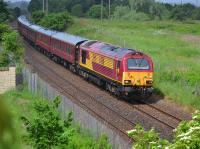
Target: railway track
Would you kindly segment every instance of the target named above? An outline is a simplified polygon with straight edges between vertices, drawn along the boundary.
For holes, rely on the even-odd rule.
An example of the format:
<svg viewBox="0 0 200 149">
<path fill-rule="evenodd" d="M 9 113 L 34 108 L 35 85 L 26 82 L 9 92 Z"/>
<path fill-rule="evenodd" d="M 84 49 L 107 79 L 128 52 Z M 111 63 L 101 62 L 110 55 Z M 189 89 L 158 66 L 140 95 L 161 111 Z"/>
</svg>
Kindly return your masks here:
<svg viewBox="0 0 200 149">
<path fill-rule="evenodd" d="M 140 112 L 144 113 L 155 120 L 158 121 L 163 124 L 167 126 L 172 129 L 174 129 L 178 126 L 177 125 L 183 120 L 179 118 L 165 111 L 164 111 L 157 107 L 146 102 L 142 100 L 136 100 L 138 101 L 134 101 L 134 105 L 129 105 L 131 106 L 139 111 L 142 111 Z M 165 115 L 165 117 L 167 116 L 170 121 L 168 120 L 169 121 L 164 120 L 161 118 L 160 118 L 161 116 L 158 116 L 158 114 L 159 112 L 159 115 Z M 152 115 L 152 112 L 149 112 L 149 110 L 144 110 L 146 109 L 148 109 L 147 108 L 152 110 L 150 111 L 154 111 Z M 156 112 L 157 114 L 155 114 Z M 143 105 L 140 105 L 141 104 Z"/>
<path fill-rule="evenodd" d="M 65 79 L 60 80 L 55 76 L 59 76 L 59 74 L 51 69 L 52 70 L 46 69 L 48 67 L 42 67 L 44 66 L 40 65 L 39 60 L 34 63 L 31 63 L 31 65 L 34 65 L 34 69 L 38 71 L 44 75 L 47 74 L 49 75 L 46 75 L 46 79 L 48 80 L 58 87 L 60 92 L 63 93 L 65 93 L 72 98 L 69 99 L 74 99 L 84 106 L 87 110 L 92 112 L 93 113 L 102 120 L 104 121 L 120 133 L 125 137 L 131 141 L 134 140 L 128 136 L 126 131 L 132 129 L 135 125 L 137 125 L 128 119 L 120 115 L 115 111 L 100 102 L 99 102 L 96 100 L 90 95 L 82 90 L 78 88 L 73 84 L 67 80 Z M 75 89 L 79 91 L 82 95 L 82 96 L 85 95 L 93 100 L 96 104 L 100 104 L 104 110 L 107 109 L 109 109 L 109 114 L 113 115 L 115 117 L 121 117 L 119 118 L 124 124 L 124 125 L 128 126 L 129 129 L 123 128 L 118 127 L 120 126 L 115 125 L 103 117 L 97 112 L 92 108 L 90 107 L 79 98 L 72 93 L 70 91 L 63 87 L 66 83 Z M 30 57 L 31 57 L 35 54 L 33 53 L 30 55 L 29 56 L 29 60 L 26 59 L 27 62 L 30 63 Z M 28 46 L 29 48 L 33 48 L 31 47 L 26 42 L 26 46 Z M 34 59 L 37 59 L 35 56 Z M 51 79 L 54 78 L 56 79 Z"/>
<path fill-rule="evenodd" d="M 139 122 L 134 122 L 133 118 L 130 118 L 134 112 L 130 110 L 126 113 L 120 112 L 116 110 L 114 110 L 109 106 L 105 103 L 81 89 L 62 76 L 52 68 L 48 66 L 49 65 L 43 63 L 43 67 L 40 63 L 41 59 L 37 58 L 37 56 L 34 57 L 35 60 L 32 60 L 32 64 L 37 71 L 42 71 L 43 75 L 48 73 L 48 77 L 46 74 L 46 79 L 48 78 L 50 82 L 51 82 L 57 85 L 63 93 L 66 93 L 76 100 L 83 104 L 86 108 L 94 113 L 103 120 L 115 129 L 117 130 L 123 135 L 127 137 L 126 131 L 131 129 Z M 182 119 L 175 116 L 165 111 L 164 111 L 157 107 L 146 102 L 141 100 L 137 100 L 137 102 L 131 103 L 125 103 L 128 109 L 132 109 L 136 110 L 144 115 L 146 115 L 150 119 L 152 120 L 148 122 L 158 123 L 162 125 L 161 132 L 163 129 L 167 129 L 165 131 L 169 133 L 169 131 L 173 132 L 172 131 L 178 124 Z M 87 104 L 82 101 L 79 100 L 81 99 L 70 92 L 73 90 L 68 90 L 64 87 L 66 84 L 70 85 L 74 89 L 78 91 L 77 93 L 81 94 L 88 98 L 96 104 L 100 105 L 102 106 L 104 110 L 109 109 L 109 114 L 113 113 L 113 116 L 117 117 L 121 120 L 118 122 L 119 121 L 113 123 L 108 121 L 98 113 L 96 113 L 94 109 L 89 108 Z M 28 54 L 29 58 L 33 56 L 35 53 L 35 49 L 28 44 L 26 42 L 26 46 L 28 47 L 30 53 Z M 115 123 L 120 123 L 118 127 Z M 151 127 L 155 126 L 156 127 L 153 123 Z M 56 80 L 50 78 L 57 78 Z M 61 77 L 58 79 L 57 77 Z M 170 138 L 169 136 L 166 138 Z"/>
</svg>

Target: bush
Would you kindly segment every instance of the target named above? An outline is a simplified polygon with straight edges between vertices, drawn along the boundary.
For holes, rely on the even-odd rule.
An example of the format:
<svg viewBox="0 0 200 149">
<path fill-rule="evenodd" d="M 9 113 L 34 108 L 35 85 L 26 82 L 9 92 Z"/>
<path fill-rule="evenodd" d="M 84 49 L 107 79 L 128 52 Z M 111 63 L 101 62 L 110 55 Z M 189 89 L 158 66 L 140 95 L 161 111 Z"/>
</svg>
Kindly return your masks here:
<svg viewBox="0 0 200 149">
<path fill-rule="evenodd" d="M 44 18 L 39 22 L 39 26 L 40 25 L 44 27 L 48 27 L 47 28 L 59 31 L 63 31 L 73 23 L 72 17 L 67 13 L 63 12 L 64 13 L 52 13 L 46 16 L 44 16 Z"/>
<path fill-rule="evenodd" d="M 122 15 L 122 19 L 126 20 L 137 21 L 146 21 L 150 20 L 149 16 L 147 14 L 143 13 L 137 13 L 134 11 L 130 11 L 130 12 L 123 16 Z"/>
<path fill-rule="evenodd" d="M 73 6 L 71 12 L 74 16 L 80 17 L 83 16 L 83 12 L 82 5 L 80 4 L 76 4 L 78 5 Z"/>
<path fill-rule="evenodd" d="M 113 16 L 115 19 L 119 19 L 123 17 L 121 16 L 125 16 L 127 13 L 131 12 L 130 11 L 129 7 L 123 6 L 117 6 L 115 9 L 114 14 L 113 12 Z"/>
<path fill-rule="evenodd" d="M 4 33 L 2 39 L 3 49 L 4 50 L 0 51 L 0 58 L 1 56 L 0 62 L 0 66 L 8 66 L 10 64 L 15 64 L 19 63 L 22 57 L 23 53 L 23 49 L 19 41 L 18 40 L 18 34 L 14 31 L 13 31 L 9 33 Z"/>
<path fill-rule="evenodd" d="M 62 120 L 57 109 L 60 102 L 60 98 L 56 97 L 53 104 L 48 103 L 48 101 L 43 100 L 39 100 L 35 101 L 34 106 L 33 104 L 34 112 L 36 112 L 32 114 L 36 116 L 32 118 L 34 119 L 29 119 L 25 117 L 22 117 L 23 120 L 28 132 L 28 137 L 36 149 L 41 149 L 41 148 L 45 149 L 49 149 L 55 146 L 62 146 L 63 148 L 67 146 L 69 140 L 70 132 L 71 131 L 69 128 L 71 124 L 72 121 L 71 112 L 68 116 L 67 120 L 65 121 Z"/>
<path fill-rule="evenodd" d="M 175 130 L 175 135 L 173 140 L 172 143 L 170 143 L 166 140 L 162 139 L 159 138 L 158 135 L 153 129 L 149 131 L 145 131 L 142 127 L 138 125 L 132 130 L 127 132 L 135 141 L 133 147 L 135 149 L 141 149 L 145 148 L 152 149 L 158 148 L 165 149 L 167 148 L 172 149 L 185 149 L 187 148 L 192 149 L 196 149 L 200 148 L 200 112 L 198 111 L 197 111 L 193 114 L 193 118 L 192 120 L 188 122 L 184 121 L 179 124 L 179 125 Z"/>
<path fill-rule="evenodd" d="M 184 4 L 183 6 L 179 5 L 175 6 L 175 7 L 171 13 L 170 18 L 177 20 L 178 20 L 182 21 L 190 18 L 191 20 L 193 11 L 195 8 L 192 4 Z"/>
<path fill-rule="evenodd" d="M 10 27 L 11 26 L 9 26 L 6 24 L 0 24 L 0 43 L 2 41 L 2 37 L 4 33 L 8 33 L 12 31 Z"/>
<path fill-rule="evenodd" d="M 89 9 L 88 14 L 89 16 L 93 18 L 101 18 L 101 5 L 94 5 Z M 104 17 L 108 16 L 106 14 L 106 10 L 107 9 L 103 8 L 103 17 Z"/>
<path fill-rule="evenodd" d="M 45 14 L 44 12 L 40 11 L 36 11 L 32 13 L 32 21 L 37 24 L 38 23 L 44 18 Z"/>
<path fill-rule="evenodd" d="M 193 14 L 192 18 L 195 20 L 200 20 L 200 8 L 196 8 L 193 12 Z"/>
</svg>

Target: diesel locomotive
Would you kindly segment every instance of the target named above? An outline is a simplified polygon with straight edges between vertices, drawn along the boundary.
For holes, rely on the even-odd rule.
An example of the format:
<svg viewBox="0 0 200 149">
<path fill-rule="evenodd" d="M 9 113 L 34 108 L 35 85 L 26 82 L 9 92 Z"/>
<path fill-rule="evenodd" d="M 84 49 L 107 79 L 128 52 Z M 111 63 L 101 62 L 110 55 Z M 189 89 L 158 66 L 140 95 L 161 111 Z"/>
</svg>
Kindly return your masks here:
<svg viewBox="0 0 200 149">
<path fill-rule="evenodd" d="M 18 19 L 18 28 L 19 32 L 30 44 L 34 46 L 38 49 L 43 53 L 53 60 L 67 67 L 72 71 L 80 75 L 86 79 L 92 81 L 98 85 L 104 87 L 113 94 L 118 95 L 129 95 L 133 93 L 138 92 L 142 94 L 148 94 L 152 93 L 153 85 L 153 63 L 151 58 L 147 55 L 142 52 L 132 49 L 124 48 L 110 44 L 95 40 L 88 40 L 88 39 L 62 32 L 53 31 L 34 24 L 29 21 L 25 16 L 20 16 Z"/>
</svg>

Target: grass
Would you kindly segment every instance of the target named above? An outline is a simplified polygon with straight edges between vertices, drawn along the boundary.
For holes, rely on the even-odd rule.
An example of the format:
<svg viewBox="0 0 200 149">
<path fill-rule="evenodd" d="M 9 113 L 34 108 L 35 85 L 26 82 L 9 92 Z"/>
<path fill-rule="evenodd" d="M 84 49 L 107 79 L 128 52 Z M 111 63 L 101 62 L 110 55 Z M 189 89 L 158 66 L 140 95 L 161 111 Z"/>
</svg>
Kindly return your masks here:
<svg viewBox="0 0 200 149">
<path fill-rule="evenodd" d="M 137 22 L 114 20 L 110 21 L 104 19 L 102 24 L 100 20 L 90 19 L 76 19 L 74 25 L 69 28 L 67 32 L 91 39 L 95 39 L 107 42 L 124 47 L 137 49 L 142 51 L 151 56 L 154 62 L 154 67 L 155 71 L 154 76 L 154 87 L 163 93 L 167 99 L 173 100 L 184 105 L 195 108 L 200 109 L 200 40 L 200 27 L 199 29 L 200 22 L 185 22 L 163 21 L 155 21 Z"/>
</svg>

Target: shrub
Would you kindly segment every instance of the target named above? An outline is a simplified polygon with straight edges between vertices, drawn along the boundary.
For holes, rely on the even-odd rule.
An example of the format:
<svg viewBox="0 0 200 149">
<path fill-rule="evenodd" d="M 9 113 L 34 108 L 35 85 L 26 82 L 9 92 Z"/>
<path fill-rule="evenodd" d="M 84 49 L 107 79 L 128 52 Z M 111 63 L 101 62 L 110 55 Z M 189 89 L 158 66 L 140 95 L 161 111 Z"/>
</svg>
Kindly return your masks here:
<svg viewBox="0 0 200 149">
<path fill-rule="evenodd" d="M 126 20 L 137 21 L 146 21 L 150 20 L 149 16 L 147 14 L 143 13 L 137 13 L 134 11 L 130 11 L 130 12 L 123 16 L 122 15 L 122 19 Z"/>
<path fill-rule="evenodd" d="M 34 106 L 33 104 L 34 112 L 36 112 L 32 114 L 36 116 L 31 119 L 29 119 L 25 117 L 22 117 L 23 120 L 28 132 L 28 137 L 36 149 L 41 149 L 41 148 L 45 149 L 49 149 L 56 146 L 62 146 L 63 148 L 67 146 L 69 139 L 69 138 L 71 131 L 69 127 L 70 127 L 72 120 L 71 114 L 70 112 L 66 121 L 62 120 L 57 109 L 60 102 L 60 98 L 56 97 L 53 104 L 48 103 L 48 101 L 43 100 L 39 100 L 35 101 Z"/>
<path fill-rule="evenodd" d="M 44 18 L 38 23 L 42 26 L 46 27 L 50 29 L 61 31 L 63 31 L 73 23 L 72 17 L 67 13 L 63 12 L 64 13 L 52 13 L 44 17 Z"/>
<path fill-rule="evenodd" d="M 130 11 L 129 7 L 123 6 L 117 6 L 115 9 L 114 14 L 113 12 L 113 16 L 115 19 L 119 19 L 123 17 L 121 16 L 125 16 L 127 13 L 131 12 Z"/>
<path fill-rule="evenodd" d="M 88 14 L 89 16 L 93 18 L 101 18 L 101 5 L 94 5 L 89 9 Z M 106 10 L 107 9 L 103 8 L 103 17 L 104 17 L 108 16 L 106 14 Z"/>
<path fill-rule="evenodd" d="M 11 32 L 11 28 L 6 24 L 0 24 L 0 43 L 2 41 L 2 37 L 4 33 L 8 33 Z"/>
<path fill-rule="evenodd" d="M 145 148 L 152 149 L 158 148 L 165 149 L 167 148 L 172 149 L 187 149 L 185 148 L 195 149 L 200 148 L 200 112 L 198 111 L 197 111 L 193 114 L 193 118 L 192 120 L 188 122 L 184 121 L 180 123 L 178 127 L 174 130 L 175 134 L 173 141 L 170 144 L 167 140 L 161 139 L 158 136 L 158 135 L 153 129 L 149 131 L 145 131 L 142 127 L 138 125 L 132 130 L 127 132 L 134 140 L 133 148 L 136 149 L 141 149 Z"/>
<path fill-rule="evenodd" d="M 76 4 L 78 5 L 74 5 L 72 8 L 71 13 L 75 16 L 79 17 L 83 16 L 83 12 L 82 5 L 80 4 Z"/>
<path fill-rule="evenodd" d="M 192 18 L 196 20 L 200 20 L 200 8 L 196 8 L 193 12 L 193 14 Z"/>
<path fill-rule="evenodd" d="M 45 15 L 45 13 L 41 11 L 36 11 L 32 13 L 32 20 L 34 23 L 38 23 L 42 20 Z"/>
<path fill-rule="evenodd" d="M 0 66 L 6 66 L 10 64 L 17 64 L 21 60 L 23 53 L 23 49 L 19 41 L 18 40 L 18 34 L 15 32 L 13 31 L 9 33 L 4 33 L 2 39 L 3 49 L 0 53 L 0 58 L 1 56 L 0 62 Z"/>
</svg>

